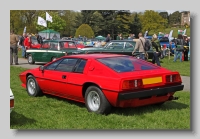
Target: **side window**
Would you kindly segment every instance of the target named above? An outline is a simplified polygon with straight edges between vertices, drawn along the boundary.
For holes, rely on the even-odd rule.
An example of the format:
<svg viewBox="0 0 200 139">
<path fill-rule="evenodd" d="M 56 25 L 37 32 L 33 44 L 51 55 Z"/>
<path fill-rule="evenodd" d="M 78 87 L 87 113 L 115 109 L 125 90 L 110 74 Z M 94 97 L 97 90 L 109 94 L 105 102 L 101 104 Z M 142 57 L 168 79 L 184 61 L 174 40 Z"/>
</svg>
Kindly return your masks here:
<svg viewBox="0 0 200 139">
<path fill-rule="evenodd" d="M 44 44 L 43 42 L 42 48 L 47 49 L 51 48 L 50 47 L 50 43 L 49 42 L 45 42 Z"/>
<path fill-rule="evenodd" d="M 76 48 L 76 46 L 74 42 L 69 42 L 69 48 Z"/>
<path fill-rule="evenodd" d="M 65 59 L 59 63 L 59 64 L 56 68 L 55 70 L 59 71 L 70 72 L 72 71 L 76 64 L 78 60 L 79 59 L 71 59 L 73 58 L 67 59 L 68 58 Z"/>
<path fill-rule="evenodd" d="M 111 44 L 108 46 L 110 49 L 123 49 L 124 43 L 122 42 L 115 42 Z"/>
<path fill-rule="evenodd" d="M 133 45 L 132 44 L 127 42 L 125 48 L 126 49 L 133 49 Z"/>
<path fill-rule="evenodd" d="M 55 42 L 51 42 L 50 45 L 50 49 L 57 50 L 59 49 L 57 49 L 58 45 L 56 42 Z"/>
<path fill-rule="evenodd" d="M 54 70 L 63 59 L 61 59 L 59 60 L 54 62 L 50 64 L 45 67 L 46 70 Z"/>
<path fill-rule="evenodd" d="M 81 61 L 78 65 L 75 70 L 75 72 L 82 73 L 83 73 L 83 71 L 87 61 L 85 60 L 81 60 Z"/>
</svg>

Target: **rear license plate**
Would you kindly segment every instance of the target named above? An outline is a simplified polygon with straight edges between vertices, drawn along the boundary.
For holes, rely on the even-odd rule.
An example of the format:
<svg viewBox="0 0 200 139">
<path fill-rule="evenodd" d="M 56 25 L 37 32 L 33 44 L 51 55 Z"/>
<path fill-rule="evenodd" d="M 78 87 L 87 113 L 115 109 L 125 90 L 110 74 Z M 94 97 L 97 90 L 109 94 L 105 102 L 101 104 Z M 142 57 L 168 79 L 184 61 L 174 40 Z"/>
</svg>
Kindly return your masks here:
<svg viewBox="0 0 200 139">
<path fill-rule="evenodd" d="M 145 85 L 150 84 L 161 83 L 162 81 L 162 77 L 153 77 L 155 78 L 150 78 L 142 79 L 143 81 L 144 86 Z"/>
</svg>

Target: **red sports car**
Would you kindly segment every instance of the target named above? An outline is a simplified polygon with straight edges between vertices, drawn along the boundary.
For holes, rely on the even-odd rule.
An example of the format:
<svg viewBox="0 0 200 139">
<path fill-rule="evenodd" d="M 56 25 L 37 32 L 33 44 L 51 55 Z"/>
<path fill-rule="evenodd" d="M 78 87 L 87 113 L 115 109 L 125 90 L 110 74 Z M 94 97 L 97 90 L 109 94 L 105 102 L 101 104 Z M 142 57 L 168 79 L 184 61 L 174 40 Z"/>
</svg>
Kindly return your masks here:
<svg viewBox="0 0 200 139">
<path fill-rule="evenodd" d="M 184 90 L 183 89 L 182 81 L 179 72 L 173 72 L 169 70 L 139 59 L 137 59 L 131 56 L 112 54 L 82 54 L 76 55 L 64 56 L 56 60 L 38 68 L 25 71 L 19 75 L 23 87 L 27 89 L 28 94 L 35 97 L 44 94 L 49 94 L 85 103 L 86 106 L 89 112 L 94 112 L 100 114 L 108 114 L 112 107 L 135 107 L 153 104 L 162 104 L 167 101 L 179 99 L 173 96 L 176 91 Z"/>
</svg>

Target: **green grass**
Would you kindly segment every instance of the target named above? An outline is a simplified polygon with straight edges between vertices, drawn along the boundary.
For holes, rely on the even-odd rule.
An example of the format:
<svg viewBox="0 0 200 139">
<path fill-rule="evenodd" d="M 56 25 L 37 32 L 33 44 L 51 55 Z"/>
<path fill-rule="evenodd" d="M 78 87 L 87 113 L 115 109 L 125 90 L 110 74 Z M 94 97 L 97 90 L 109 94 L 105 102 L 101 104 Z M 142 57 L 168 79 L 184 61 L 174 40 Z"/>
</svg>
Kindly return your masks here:
<svg viewBox="0 0 200 139">
<path fill-rule="evenodd" d="M 167 102 L 161 106 L 155 106 L 155 105 L 136 108 L 113 108 L 112 113 L 107 116 L 94 114 L 88 112 L 84 104 L 55 97 L 47 95 L 40 97 L 29 97 L 25 89 L 21 87 L 21 83 L 18 75 L 27 69 L 11 66 L 10 71 L 10 85 L 15 97 L 15 107 L 10 116 L 10 128 L 13 129 L 130 129 L 134 130 L 143 129 L 190 129 L 190 93 L 188 92 L 180 91 L 175 93 L 175 96 L 179 97 L 179 100 Z"/>
<path fill-rule="evenodd" d="M 160 32 L 164 32 L 163 33 L 169 34 L 170 31 L 173 30 L 173 32 L 172 36 L 176 38 L 177 38 L 178 34 L 178 30 L 185 30 L 184 26 L 183 28 L 167 28 L 163 30 L 158 31 Z M 186 31 L 186 35 L 189 36 L 190 36 L 190 28 L 187 28 Z M 154 33 L 157 34 L 159 33 L 157 32 L 149 31 L 149 35 L 153 35 Z"/>
<path fill-rule="evenodd" d="M 173 60 L 174 56 L 170 56 L 170 60 L 169 57 L 165 57 L 165 58 L 160 60 L 161 64 L 161 66 L 170 70 L 175 71 L 177 71 L 181 74 L 179 75 L 186 76 L 190 76 L 190 61 L 184 61 L 180 62 L 178 58 L 176 62 L 173 62 Z"/>
</svg>

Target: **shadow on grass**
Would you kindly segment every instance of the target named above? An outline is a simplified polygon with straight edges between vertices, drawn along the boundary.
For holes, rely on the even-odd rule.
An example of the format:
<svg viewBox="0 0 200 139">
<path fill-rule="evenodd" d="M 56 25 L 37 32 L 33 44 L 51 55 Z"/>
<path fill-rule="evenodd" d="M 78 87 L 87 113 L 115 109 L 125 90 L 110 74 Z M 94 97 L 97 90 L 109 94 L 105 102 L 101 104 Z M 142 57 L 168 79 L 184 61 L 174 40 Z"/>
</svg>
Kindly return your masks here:
<svg viewBox="0 0 200 139">
<path fill-rule="evenodd" d="M 72 100 L 66 98 L 62 98 L 60 97 L 47 94 L 44 95 L 48 98 L 55 99 L 57 99 L 59 101 L 63 101 L 72 105 L 75 105 L 82 108 L 85 107 L 85 104 L 83 103 Z"/>
<path fill-rule="evenodd" d="M 139 115 L 147 113 L 153 113 L 153 112 L 158 110 L 163 111 L 175 110 L 179 110 L 189 108 L 189 105 L 188 105 L 181 103 L 173 101 L 168 101 L 161 105 L 154 105 L 156 104 L 152 105 L 144 106 L 133 108 L 113 108 L 111 113 L 114 114 L 129 116 L 132 115 Z"/>
<path fill-rule="evenodd" d="M 36 120 L 25 117 L 25 116 L 14 111 L 13 110 L 10 114 L 10 126 L 19 126 L 29 124 L 35 123 L 36 121 Z"/>
<path fill-rule="evenodd" d="M 111 114 L 123 115 L 127 116 L 134 115 L 139 115 L 147 113 L 153 113 L 153 112 L 158 110 L 162 111 L 175 110 L 179 110 L 189 108 L 189 105 L 184 104 L 179 102 L 173 101 L 168 101 L 161 105 L 152 104 L 154 105 L 143 106 L 134 108 L 124 108 L 112 107 L 110 115 Z M 63 101 L 72 105 L 73 105 L 77 106 L 81 108 L 85 108 L 86 110 L 86 107 L 84 103 L 79 102 L 67 99 L 54 96 L 48 95 L 45 94 L 45 96 L 53 99 L 57 99 L 58 100 Z"/>
</svg>

